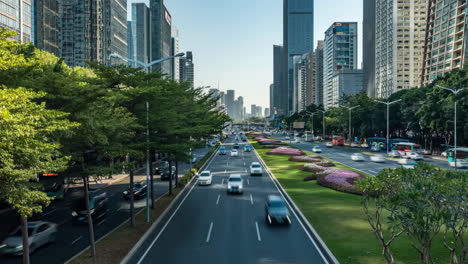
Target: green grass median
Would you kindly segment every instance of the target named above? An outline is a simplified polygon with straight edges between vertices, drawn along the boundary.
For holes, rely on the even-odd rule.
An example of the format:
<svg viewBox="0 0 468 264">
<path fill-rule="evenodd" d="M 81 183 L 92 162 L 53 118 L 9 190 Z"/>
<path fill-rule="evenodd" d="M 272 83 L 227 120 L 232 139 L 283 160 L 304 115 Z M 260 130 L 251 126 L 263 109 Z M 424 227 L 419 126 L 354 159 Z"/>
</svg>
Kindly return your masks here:
<svg viewBox="0 0 468 264">
<path fill-rule="evenodd" d="M 337 191 L 318 185 L 315 180 L 303 182 L 303 178 L 313 173 L 299 170 L 299 166 L 306 163 L 288 161 L 289 156 L 281 155 L 269 155 L 265 153 L 272 149 L 264 148 L 252 140 L 251 143 L 284 188 L 339 261 L 343 264 L 383 264 L 382 250 L 367 221 L 361 207 L 361 196 Z M 410 264 L 420 263 L 417 252 L 411 247 L 411 242 L 407 236 L 401 235 L 392 245 L 397 263 Z M 442 241 L 442 234 L 434 240 L 432 254 L 434 263 L 448 263 L 449 257 L 448 250 L 444 248 Z M 354 170 L 348 166 L 334 162 L 340 168 Z M 312 155 L 309 151 L 308 155 Z"/>
</svg>

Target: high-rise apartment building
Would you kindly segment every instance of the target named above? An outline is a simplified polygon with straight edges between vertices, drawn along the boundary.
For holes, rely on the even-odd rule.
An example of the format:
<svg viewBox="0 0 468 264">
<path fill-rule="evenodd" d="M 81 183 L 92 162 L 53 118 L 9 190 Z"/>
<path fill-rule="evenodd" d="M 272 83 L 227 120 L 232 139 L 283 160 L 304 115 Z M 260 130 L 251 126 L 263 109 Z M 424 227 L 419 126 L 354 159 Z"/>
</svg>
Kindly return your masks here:
<svg viewBox="0 0 468 264">
<path fill-rule="evenodd" d="M 336 71 L 346 69 L 357 69 L 357 29 L 357 22 L 334 22 L 325 33 L 323 67 L 323 105 L 327 108 L 335 105 L 333 97 L 333 78 Z"/>
<path fill-rule="evenodd" d="M 466 62 L 467 52 L 466 44 L 468 36 L 467 33 L 466 23 L 468 9 L 466 0 L 456 0 L 452 1 L 436 0 L 429 0 L 429 5 L 428 23 L 426 35 L 426 40 L 424 58 L 423 77 L 421 85 L 428 84 L 432 82 L 439 77 L 452 70 L 463 68 Z"/>
<path fill-rule="evenodd" d="M 363 61 L 364 85 L 369 97 L 375 97 L 375 27 L 376 23 L 375 19 L 376 9 L 376 0 L 363 0 Z"/>
<path fill-rule="evenodd" d="M 274 45 L 273 48 L 273 92 L 272 96 L 273 100 L 273 108 L 275 108 L 278 114 L 281 115 L 288 113 L 288 89 L 286 85 L 284 80 L 285 76 L 285 52 L 283 46 L 278 45 Z"/>
<path fill-rule="evenodd" d="M 186 82 L 190 83 L 191 87 L 194 88 L 194 70 L 193 55 L 191 51 L 187 51 L 185 57 L 181 58 L 180 57 L 179 66 L 179 73 L 180 81 L 182 82 Z"/>
<path fill-rule="evenodd" d="M 364 90 L 363 75 L 363 71 L 359 69 L 342 69 L 334 72 L 332 78 L 331 97 L 331 101 L 328 106 L 331 107 L 338 107 L 343 99 L 344 95 L 353 95 L 358 93 Z"/>
<path fill-rule="evenodd" d="M 315 62 L 316 57 L 314 52 L 310 52 L 300 56 L 294 56 L 294 73 L 293 110 L 295 112 L 300 112 L 305 110 L 308 105 L 312 104 L 315 99 L 316 87 L 315 76 L 316 60 Z"/>
<path fill-rule="evenodd" d="M 316 65 L 315 69 L 316 74 L 315 78 L 316 86 L 316 91 L 314 104 L 319 105 L 323 104 L 323 77 L 324 67 L 323 69 L 324 41 L 320 39 L 317 43 L 317 46 L 314 53 L 315 53 Z"/>
<path fill-rule="evenodd" d="M 128 40 L 129 44 L 128 59 L 129 57 L 134 62 L 129 61 L 129 65 L 133 67 L 141 67 L 136 61 L 146 63 L 150 63 L 150 12 L 149 8 L 146 4 L 142 3 L 132 3 L 131 8 L 132 20 L 128 22 L 129 26 L 128 30 L 129 34 Z"/>
<path fill-rule="evenodd" d="M 172 25 L 171 32 L 171 56 L 174 56 L 180 52 L 179 36 L 179 32 L 178 28 L 174 25 Z M 177 81 L 180 81 L 180 57 L 175 57 L 175 58 L 171 60 L 172 69 L 173 75 L 173 79 Z"/>
<path fill-rule="evenodd" d="M 127 62 L 122 59 L 114 57 L 110 58 L 111 53 L 124 57 L 128 57 L 128 38 L 126 0 L 63 0 L 60 13 L 61 19 L 60 55 L 69 66 L 85 66 L 85 60 L 97 61 L 109 64 L 122 64 Z"/>
<path fill-rule="evenodd" d="M 251 115 L 249 116 L 253 117 L 257 117 L 257 106 L 255 104 L 251 104 Z"/>
<path fill-rule="evenodd" d="M 226 91 L 225 100 L 225 107 L 226 105 L 227 114 L 232 118 L 234 114 L 234 109 L 235 91 L 233 90 L 228 90 Z"/>
<path fill-rule="evenodd" d="M 270 115 L 270 108 L 265 108 L 264 111 L 264 115 L 265 117 L 269 117 Z"/>
<path fill-rule="evenodd" d="M 34 19 L 33 23 L 34 27 L 34 45 L 38 48 L 54 54 L 59 57 L 60 53 L 60 15 L 59 13 L 62 0 L 49 1 L 45 0 L 34 0 L 33 5 L 34 15 Z M 0 2 L 0 6 L 2 6 L 1 1 Z M 1 10 L 0 12 L 0 18 L 1 16 Z M 12 1 L 6 1 L 9 2 L 14 2 Z"/>
<path fill-rule="evenodd" d="M 169 12 L 165 6 L 163 0 L 150 0 L 151 20 L 151 62 L 162 58 L 171 56 L 171 49 L 172 45 L 171 36 L 171 16 Z M 152 71 L 156 71 L 161 72 L 165 74 L 170 78 L 172 78 L 172 63 L 170 59 L 161 63 L 152 66 Z"/>
<path fill-rule="evenodd" d="M 32 7 L 32 0 L 0 0 L 0 27 L 4 27 L 8 28 L 13 31 L 15 31 L 18 35 L 13 38 L 20 41 L 23 43 L 28 43 L 33 42 L 33 38 Z"/>
<path fill-rule="evenodd" d="M 283 73 L 285 77 L 282 84 L 288 89 L 288 107 L 287 112 L 293 111 L 294 89 L 294 56 L 301 56 L 306 53 L 313 51 L 314 39 L 313 41 L 314 1 L 312 0 L 284 0 L 283 5 L 283 37 L 284 55 L 285 57 Z"/>
<path fill-rule="evenodd" d="M 375 97 L 382 98 L 386 98 L 393 93 L 401 90 L 420 86 L 422 78 L 423 60 L 424 47 L 426 32 L 428 4 L 429 0 L 377 0 L 375 6 Z"/>
</svg>

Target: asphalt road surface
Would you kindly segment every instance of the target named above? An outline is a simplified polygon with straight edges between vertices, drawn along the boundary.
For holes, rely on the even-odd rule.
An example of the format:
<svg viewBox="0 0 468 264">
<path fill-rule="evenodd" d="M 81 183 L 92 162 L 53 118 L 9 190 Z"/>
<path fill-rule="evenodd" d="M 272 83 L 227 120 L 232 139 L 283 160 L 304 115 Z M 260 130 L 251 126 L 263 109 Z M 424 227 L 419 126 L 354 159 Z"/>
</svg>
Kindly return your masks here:
<svg viewBox="0 0 468 264">
<path fill-rule="evenodd" d="M 351 167 L 365 172 L 372 175 L 376 175 L 382 170 L 386 168 L 398 168 L 402 166 L 395 160 L 388 159 L 383 163 L 375 163 L 370 160 L 370 155 L 362 153 L 363 152 L 372 152 L 367 148 L 364 149 L 360 148 L 355 148 L 351 149 L 348 147 L 343 147 L 335 146 L 328 148 L 323 144 L 312 142 L 304 142 L 302 138 L 300 143 L 291 143 L 291 145 L 304 150 L 308 151 L 312 151 L 312 147 L 316 145 L 320 146 L 323 152 L 317 154 L 336 161 Z M 433 165 L 439 167 L 447 169 L 452 169 L 445 160 L 443 161 L 427 158 L 423 161 L 417 161 L 420 162 L 425 162 Z M 352 161 L 350 157 L 351 153 L 361 152 L 366 160 L 363 162 Z M 285 140 L 285 136 L 276 136 L 274 137 L 285 142 L 289 144 L 290 142 L 289 140 Z M 377 154 L 381 154 L 386 155 L 382 152 L 376 153 Z"/>
<path fill-rule="evenodd" d="M 230 150 L 235 137 L 231 135 L 229 140 L 224 143 L 229 155 L 222 156 L 217 154 L 210 162 L 206 169 L 214 173 L 212 186 L 200 186 L 196 184 L 183 194 L 181 202 L 175 206 L 135 252 L 129 262 L 133 264 L 148 263 L 196 263 L 204 264 L 233 263 L 279 263 L 283 264 L 292 263 L 327 263 L 323 258 L 320 251 L 316 247 L 310 235 L 297 219 L 293 217 L 291 226 L 269 226 L 266 221 L 264 206 L 268 194 L 280 194 L 270 177 L 264 170 L 263 176 L 250 176 L 249 169 L 250 163 L 258 160 L 254 152 L 243 152 L 244 143 L 240 142 L 240 151 L 238 157 L 230 157 Z M 226 191 L 228 176 L 234 173 L 240 173 L 244 180 L 244 193 L 240 195 L 228 195 Z"/>
<path fill-rule="evenodd" d="M 45 263 L 50 264 L 59 263 L 63 263 L 84 249 L 89 245 L 89 239 L 88 224 L 74 222 L 71 215 L 71 201 L 67 200 L 63 201 L 55 201 L 40 215 L 40 220 L 53 222 L 59 225 L 55 243 L 50 244 L 40 248 L 31 255 L 31 263 Z M 118 183 L 99 190 L 99 192 L 106 192 L 109 198 L 107 215 L 104 219 L 95 223 L 94 227 L 96 240 L 107 234 L 129 218 L 129 202 L 123 199 L 122 193 L 128 188 L 128 183 Z M 168 181 L 161 181 L 155 176 L 155 197 L 156 199 L 164 194 L 168 191 Z M 0 264 L 17 264 L 22 263 L 22 258 L 5 255 L 0 255 Z M 8 221 L 17 221 L 15 214 L 9 212 L 0 216 L 2 220 L 2 225 Z M 194 149 L 194 153 L 198 159 L 202 158 L 211 148 Z M 135 212 L 146 206 L 145 199 L 135 200 Z M 179 165 L 181 173 L 191 166 L 183 163 Z M 0 243 L 4 238 L 0 237 Z M 145 170 L 142 170 L 143 175 Z"/>
</svg>

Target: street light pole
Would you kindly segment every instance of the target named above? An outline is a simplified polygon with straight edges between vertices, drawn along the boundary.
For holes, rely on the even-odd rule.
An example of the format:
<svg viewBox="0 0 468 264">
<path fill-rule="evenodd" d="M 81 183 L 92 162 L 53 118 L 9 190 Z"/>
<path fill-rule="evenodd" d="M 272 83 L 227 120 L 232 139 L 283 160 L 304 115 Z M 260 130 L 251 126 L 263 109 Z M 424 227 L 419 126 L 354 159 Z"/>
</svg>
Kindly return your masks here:
<svg viewBox="0 0 468 264">
<path fill-rule="evenodd" d="M 349 111 L 349 141 L 351 146 L 352 138 L 351 138 L 352 136 L 351 130 L 352 132 L 351 125 L 351 111 L 355 108 L 359 107 L 359 105 L 352 107 L 344 107 L 347 108 Z"/>
<path fill-rule="evenodd" d="M 150 182 L 150 168 L 149 145 L 149 103 L 150 102 L 146 101 L 146 129 L 147 127 L 146 135 L 146 146 L 147 144 L 146 153 L 146 180 L 147 188 L 149 187 L 153 188 Z M 150 67 L 161 62 L 183 56 L 186 54 L 182 52 L 170 57 L 166 57 L 153 61 L 149 63 L 145 63 L 137 60 L 133 60 L 129 58 L 121 56 L 117 54 L 113 53 L 109 55 L 109 60 L 111 57 L 118 58 L 131 62 L 133 62 L 141 65 L 145 71 Z M 151 193 L 147 191 L 146 200 L 146 222 L 150 223 L 150 207 Z M 172 181 L 172 177 L 170 180 Z"/>
<path fill-rule="evenodd" d="M 390 105 L 398 102 L 402 100 L 403 99 L 399 99 L 391 102 L 385 102 L 377 100 L 373 100 L 379 103 L 381 103 L 387 105 L 387 139 L 386 143 L 387 149 L 387 155 L 389 152 L 389 120 L 389 107 Z"/>
<path fill-rule="evenodd" d="M 325 140 L 325 115 L 326 109 L 325 111 L 319 110 L 317 111 L 322 112 L 323 116 L 323 123 L 322 121 L 323 125 L 323 139 L 321 140 Z"/>
<path fill-rule="evenodd" d="M 455 98 L 454 99 L 454 165 L 456 171 L 457 169 L 457 102 Z M 438 85 L 435 85 L 438 87 L 442 89 L 448 90 L 454 94 L 454 97 L 460 92 L 467 88 L 456 89 L 452 89 L 448 88 Z"/>
</svg>

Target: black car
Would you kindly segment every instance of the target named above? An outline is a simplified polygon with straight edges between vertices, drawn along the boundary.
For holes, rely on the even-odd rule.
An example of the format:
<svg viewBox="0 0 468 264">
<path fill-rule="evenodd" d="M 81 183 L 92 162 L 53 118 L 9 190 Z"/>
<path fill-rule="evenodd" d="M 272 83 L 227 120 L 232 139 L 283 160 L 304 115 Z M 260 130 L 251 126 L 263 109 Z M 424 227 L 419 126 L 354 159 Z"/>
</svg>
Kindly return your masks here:
<svg viewBox="0 0 468 264">
<path fill-rule="evenodd" d="M 245 138 L 242 139 L 243 142 L 247 142 L 247 139 Z"/>
<path fill-rule="evenodd" d="M 235 143 L 233 146 L 234 149 L 239 149 L 239 143 Z"/>
<path fill-rule="evenodd" d="M 145 197 L 147 192 L 147 186 L 145 182 L 136 182 L 133 187 L 134 199 L 141 199 Z M 127 189 L 127 190 L 123 192 L 123 195 L 126 200 L 130 199 L 130 188 Z"/>
<path fill-rule="evenodd" d="M 267 223 L 271 225 L 275 223 L 280 224 L 285 224 L 290 225 L 291 223 L 290 214 L 286 203 L 283 198 L 277 195 L 269 195 L 266 202 L 265 207 L 265 215 Z"/>
<path fill-rule="evenodd" d="M 175 166 L 172 166 L 171 172 L 169 171 L 169 167 L 168 162 L 166 162 L 167 166 L 162 167 L 158 168 L 160 169 L 161 180 L 169 180 L 171 178 L 169 174 L 170 173 L 171 173 L 172 179 L 175 179 L 176 171 L 176 170 Z"/>
<path fill-rule="evenodd" d="M 104 192 L 97 195 L 97 191 L 89 191 L 89 200 L 91 216 L 93 222 L 106 216 L 107 212 L 107 208 L 108 202 L 107 193 Z M 72 213 L 73 217 L 76 221 L 86 223 L 88 222 L 86 206 L 86 202 L 83 196 L 77 200 L 74 209 L 75 209 Z"/>
</svg>

